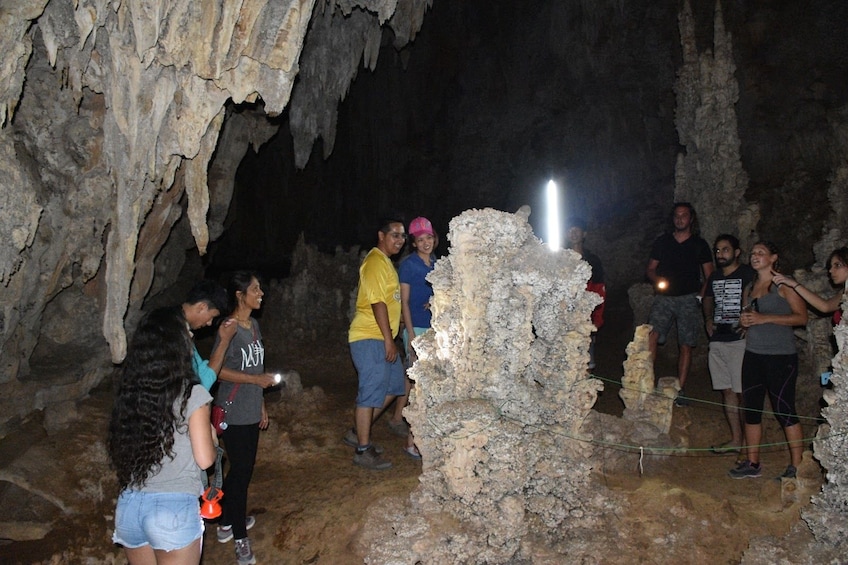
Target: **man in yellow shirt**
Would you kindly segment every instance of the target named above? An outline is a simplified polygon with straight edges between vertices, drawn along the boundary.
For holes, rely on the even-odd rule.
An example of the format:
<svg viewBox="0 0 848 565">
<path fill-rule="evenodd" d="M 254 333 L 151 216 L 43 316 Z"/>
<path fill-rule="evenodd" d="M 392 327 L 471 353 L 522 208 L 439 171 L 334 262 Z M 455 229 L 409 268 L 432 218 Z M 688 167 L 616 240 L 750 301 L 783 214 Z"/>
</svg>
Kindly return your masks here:
<svg viewBox="0 0 848 565">
<path fill-rule="evenodd" d="M 405 394 L 405 376 L 398 349 L 394 341 L 399 329 L 401 314 L 401 300 L 399 278 L 390 257 L 401 251 L 406 241 L 405 225 L 401 220 L 386 219 L 378 231 L 378 243 L 368 254 L 360 267 L 360 275 L 356 303 L 356 312 L 349 330 L 349 344 L 353 361 L 358 373 L 359 385 L 355 410 L 356 442 L 346 435 L 345 442 L 357 444 L 353 460 L 354 464 L 370 469 L 381 470 L 390 468 L 392 463 L 380 456 L 382 451 L 371 444 L 370 435 L 372 420 L 398 396 Z"/>
</svg>

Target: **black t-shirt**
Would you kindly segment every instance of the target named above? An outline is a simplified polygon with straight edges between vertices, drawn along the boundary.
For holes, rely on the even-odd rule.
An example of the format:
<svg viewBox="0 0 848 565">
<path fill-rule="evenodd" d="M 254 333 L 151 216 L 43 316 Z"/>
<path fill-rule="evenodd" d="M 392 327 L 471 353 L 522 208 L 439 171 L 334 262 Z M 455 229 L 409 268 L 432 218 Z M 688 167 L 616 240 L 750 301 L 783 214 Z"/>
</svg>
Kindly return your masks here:
<svg viewBox="0 0 848 565">
<path fill-rule="evenodd" d="M 602 265 L 599 258 L 591 252 L 584 250 L 582 257 L 592 268 L 592 273 L 588 282 L 592 283 L 603 284 L 604 282 L 604 273 Z"/>
<path fill-rule="evenodd" d="M 716 269 L 709 278 L 705 292 L 705 297 L 714 297 L 715 305 L 713 319 L 714 331 L 709 341 L 735 341 L 741 339 L 741 335 L 736 331 L 741 313 L 744 289 L 757 277 L 755 272 L 748 264 L 741 264 L 729 275 L 725 276 L 721 269 Z"/>
<path fill-rule="evenodd" d="M 652 247 L 650 258 L 659 262 L 656 270 L 657 276 L 666 279 L 669 285 L 663 295 L 677 296 L 699 292 L 701 287 L 701 265 L 712 262 L 712 254 L 708 245 L 701 237 L 692 235 L 680 244 L 671 233 L 658 237 Z"/>
</svg>

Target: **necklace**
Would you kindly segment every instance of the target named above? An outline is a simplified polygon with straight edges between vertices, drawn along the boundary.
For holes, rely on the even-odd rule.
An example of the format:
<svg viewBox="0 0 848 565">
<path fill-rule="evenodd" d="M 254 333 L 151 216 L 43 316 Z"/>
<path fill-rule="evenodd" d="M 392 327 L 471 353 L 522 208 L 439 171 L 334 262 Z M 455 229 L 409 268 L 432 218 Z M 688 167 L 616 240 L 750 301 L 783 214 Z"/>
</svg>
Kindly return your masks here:
<svg viewBox="0 0 848 565">
<path fill-rule="evenodd" d="M 246 329 L 250 329 L 252 325 L 251 322 L 249 315 L 245 321 L 241 319 L 236 316 L 234 316 L 234 317 L 240 326 Z"/>
</svg>

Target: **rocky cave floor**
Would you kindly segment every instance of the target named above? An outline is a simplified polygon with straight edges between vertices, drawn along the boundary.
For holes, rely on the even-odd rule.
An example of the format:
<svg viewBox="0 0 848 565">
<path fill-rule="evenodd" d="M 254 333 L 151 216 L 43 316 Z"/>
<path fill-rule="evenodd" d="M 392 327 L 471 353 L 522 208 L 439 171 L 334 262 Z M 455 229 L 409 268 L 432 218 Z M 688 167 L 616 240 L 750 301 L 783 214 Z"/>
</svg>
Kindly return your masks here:
<svg viewBox="0 0 848 565">
<path fill-rule="evenodd" d="M 273 393 L 267 399 L 273 423 L 262 435 L 257 465 L 250 493 L 249 513 L 257 516 L 257 524 L 250 534 L 259 563 L 310 564 L 361 564 L 367 548 L 360 532 L 368 505 L 387 497 L 405 498 L 416 485 L 421 465 L 401 452 L 403 440 L 389 433 L 385 416 L 375 425 L 374 440 L 385 446 L 394 467 L 381 473 L 352 466 L 351 451 L 340 439 L 350 421 L 357 380 L 344 343 L 287 347 L 282 355 L 267 342 L 268 366 L 298 370 L 305 392 L 295 401 Z M 799 518 L 799 511 L 820 488 L 822 473 L 817 464 L 807 460 L 802 471 L 806 479 L 795 485 L 773 480 L 789 462 L 784 446 L 765 448 L 763 477 L 755 480 L 734 480 L 725 476 L 736 456 L 711 454 L 707 448 L 729 438 L 717 394 L 710 390 L 705 347 L 697 348 L 688 394 L 707 402 L 675 409 L 672 436 L 689 435 L 690 453 L 650 460 L 641 476 L 636 464 L 631 472 L 606 473 L 601 465 L 598 480 L 628 499 L 631 511 L 619 516 L 621 542 L 599 557 L 597 563 L 738 563 L 751 537 L 768 535 L 782 537 Z M 36 417 L 0 443 L 0 563 L 126 563 L 121 550 L 110 542 L 115 492 L 114 479 L 106 464 L 102 444 L 111 403 L 111 383 L 105 382 L 78 406 L 80 419 L 64 431 L 48 436 Z M 608 380 L 595 409 L 620 416 L 623 406 L 617 395 L 626 345 L 633 333 L 626 316 L 619 317 L 624 322 L 617 327 L 613 318 L 599 334 L 597 375 Z M 218 544 L 213 525 L 205 533 L 203 563 L 210 565 L 233 563 L 232 543 Z M 773 420 L 766 420 L 765 442 L 783 442 L 783 435 Z M 662 352 L 659 372 L 664 370 L 674 364 L 670 352 Z M 57 508 L 64 500 L 74 511 L 64 516 Z M 805 437 L 814 436 L 815 426 L 806 425 Z M 608 307 L 608 319 L 617 317 Z M 38 537 L 27 542 L 10 540 Z"/>
</svg>

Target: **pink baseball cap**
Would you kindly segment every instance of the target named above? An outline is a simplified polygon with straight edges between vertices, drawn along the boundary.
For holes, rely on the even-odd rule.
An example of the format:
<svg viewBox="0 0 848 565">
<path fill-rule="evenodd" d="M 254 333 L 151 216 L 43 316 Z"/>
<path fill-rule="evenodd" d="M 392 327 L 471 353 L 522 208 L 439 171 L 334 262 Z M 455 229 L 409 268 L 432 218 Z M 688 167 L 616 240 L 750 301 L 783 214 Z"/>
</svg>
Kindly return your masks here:
<svg viewBox="0 0 848 565">
<path fill-rule="evenodd" d="M 426 218 L 422 217 L 418 217 L 413 219 L 409 227 L 409 234 L 414 238 L 426 234 L 435 235 L 431 222 Z"/>
</svg>

